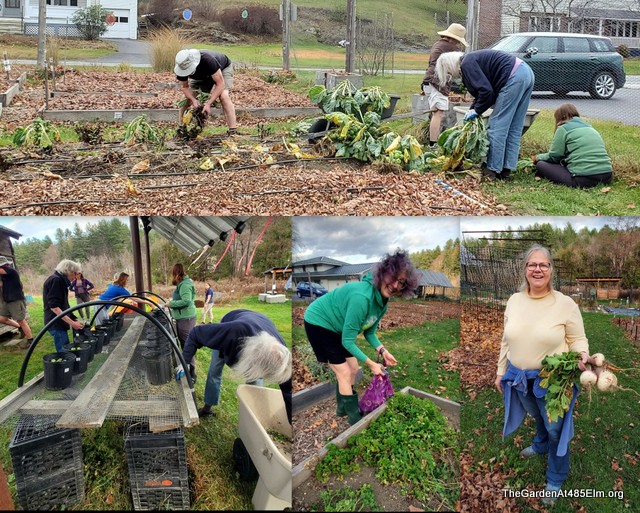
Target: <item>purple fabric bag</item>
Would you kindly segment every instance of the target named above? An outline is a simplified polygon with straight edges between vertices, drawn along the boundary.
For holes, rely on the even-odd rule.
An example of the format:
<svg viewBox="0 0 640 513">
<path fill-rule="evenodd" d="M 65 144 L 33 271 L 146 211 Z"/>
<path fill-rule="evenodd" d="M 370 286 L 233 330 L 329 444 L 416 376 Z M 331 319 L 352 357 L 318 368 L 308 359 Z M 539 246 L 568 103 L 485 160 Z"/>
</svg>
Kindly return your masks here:
<svg viewBox="0 0 640 513">
<path fill-rule="evenodd" d="M 388 398 L 394 395 L 394 391 L 388 375 L 386 372 L 383 376 L 373 376 L 372 380 L 359 402 L 360 411 L 365 414 L 371 412 L 382 404 L 385 403 Z M 381 356 L 379 354 L 377 360 L 377 362 Z"/>
</svg>

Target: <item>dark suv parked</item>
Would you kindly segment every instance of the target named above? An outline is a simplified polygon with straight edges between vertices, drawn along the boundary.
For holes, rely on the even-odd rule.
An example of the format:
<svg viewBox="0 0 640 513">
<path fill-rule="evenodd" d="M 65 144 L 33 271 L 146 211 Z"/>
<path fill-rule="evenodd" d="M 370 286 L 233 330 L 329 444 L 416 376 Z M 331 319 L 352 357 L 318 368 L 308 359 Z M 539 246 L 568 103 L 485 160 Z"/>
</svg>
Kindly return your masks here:
<svg viewBox="0 0 640 513">
<path fill-rule="evenodd" d="M 623 87 L 626 79 L 622 57 L 615 49 L 610 39 L 605 37 L 584 34 L 528 32 L 513 34 L 505 37 L 493 45 L 493 49 L 501 50 L 519 57 L 530 65 L 535 75 L 535 91 L 551 91 L 559 95 L 563 95 L 571 91 L 587 91 L 595 99 L 610 99 L 617 89 Z"/>
</svg>

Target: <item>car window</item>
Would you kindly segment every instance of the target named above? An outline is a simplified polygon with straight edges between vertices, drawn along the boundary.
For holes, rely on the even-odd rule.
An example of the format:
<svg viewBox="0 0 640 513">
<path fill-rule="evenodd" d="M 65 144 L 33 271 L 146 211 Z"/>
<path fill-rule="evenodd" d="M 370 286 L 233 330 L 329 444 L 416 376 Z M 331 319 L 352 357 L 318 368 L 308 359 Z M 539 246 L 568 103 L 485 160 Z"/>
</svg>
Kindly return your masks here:
<svg viewBox="0 0 640 513">
<path fill-rule="evenodd" d="M 609 41 L 604 39 L 591 39 L 592 46 L 593 46 L 595 51 L 598 52 L 607 52 L 614 51 Z"/>
<path fill-rule="evenodd" d="M 533 47 L 537 48 L 539 53 L 554 53 L 558 52 L 558 37 L 534 37 L 528 47 Z"/>
<path fill-rule="evenodd" d="M 520 52 L 528 37 L 524 36 L 509 36 L 495 43 L 492 48 L 498 50 L 506 52 Z"/>
<path fill-rule="evenodd" d="M 588 38 L 570 37 L 566 37 L 568 38 L 563 38 L 564 50 L 567 53 L 586 53 L 590 52 L 590 47 Z"/>
</svg>

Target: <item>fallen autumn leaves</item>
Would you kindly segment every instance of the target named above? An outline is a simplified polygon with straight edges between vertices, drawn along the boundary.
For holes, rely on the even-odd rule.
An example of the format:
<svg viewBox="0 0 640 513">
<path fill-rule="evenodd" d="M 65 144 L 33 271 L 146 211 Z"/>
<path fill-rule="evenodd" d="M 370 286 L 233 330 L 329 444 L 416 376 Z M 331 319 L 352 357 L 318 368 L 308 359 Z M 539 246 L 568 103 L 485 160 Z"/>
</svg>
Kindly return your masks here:
<svg viewBox="0 0 640 513">
<path fill-rule="evenodd" d="M 507 215 L 507 209 L 479 191 L 478 183 L 472 180 L 447 180 L 448 184 L 467 195 L 456 194 L 435 181 L 437 175 L 420 175 L 415 173 L 385 174 L 370 166 L 351 160 L 296 159 L 285 152 L 271 151 L 273 159 L 282 162 L 273 164 L 246 151 L 235 160 L 205 172 L 200 167 L 207 157 L 214 162 L 226 156 L 226 149 L 220 150 L 220 137 L 198 139 L 188 144 L 170 139 L 165 150 L 153 152 L 140 145 L 129 147 L 115 143 L 90 146 L 69 143 L 57 146 L 52 156 L 39 157 L 7 150 L 0 153 L 0 186 L 3 190 L 0 213 L 15 215 L 119 215 L 125 212 L 132 215 L 311 215 Z M 50 108 L 149 108 L 173 108 L 181 93 L 172 88 L 172 74 L 119 73 L 104 71 L 85 71 L 68 74 L 57 82 L 56 90 L 66 92 L 52 99 Z M 232 97 L 237 106 L 277 107 L 310 106 L 308 98 L 248 74 L 237 74 Z M 13 105 L 7 108 L 1 120 L 5 130 L 12 130 L 32 119 L 43 100 L 41 91 L 33 86 L 21 94 Z M 235 140 L 238 146 L 249 148 L 265 141 L 243 134 Z M 244 118 L 239 127 L 255 126 L 263 120 Z M 209 124 L 222 125 L 224 120 L 212 119 Z M 79 201 L 77 194 L 79 188 L 83 194 Z M 146 170 L 140 172 L 142 161 Z"/>
</svg>

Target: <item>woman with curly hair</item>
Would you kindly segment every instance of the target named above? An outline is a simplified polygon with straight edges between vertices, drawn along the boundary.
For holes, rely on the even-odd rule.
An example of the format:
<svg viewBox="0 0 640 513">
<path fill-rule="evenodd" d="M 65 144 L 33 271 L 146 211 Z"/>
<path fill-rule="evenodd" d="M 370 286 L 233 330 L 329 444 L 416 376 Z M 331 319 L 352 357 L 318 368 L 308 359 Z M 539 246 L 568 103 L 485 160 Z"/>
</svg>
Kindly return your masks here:
<svg viewBox="0 0 640 513">
<path fill-rule="evenodd" d="M 382 356 L 385 365 L 394 366 L 398 364 L 394 356 L 385 348 L 377 337 L 376 330 L 379 322 L 386 312 L 389 299 L 396 296 L 411 297 L 418 283 L 418 275 L 406 252 L 398 249 L 395 253 L 386 256 L 359 282 L 348 283 L 313 301 L 306 310 L 304 317 L 306 334 L 317 358 L 318 362 L 327 363 L 336 376 L 337 416 L 347 416 L 350 424 L 356 423 L 361 417 L 358 404 L 358 395 L 353 388 L 359 368 L 359 362 L 366 364 L 374 375 L 382 375 L 384 371 L 383 366 L 367 357 L 356 345 L 356 337 L 362 333 L 369 344 Z"/>
</svg>

